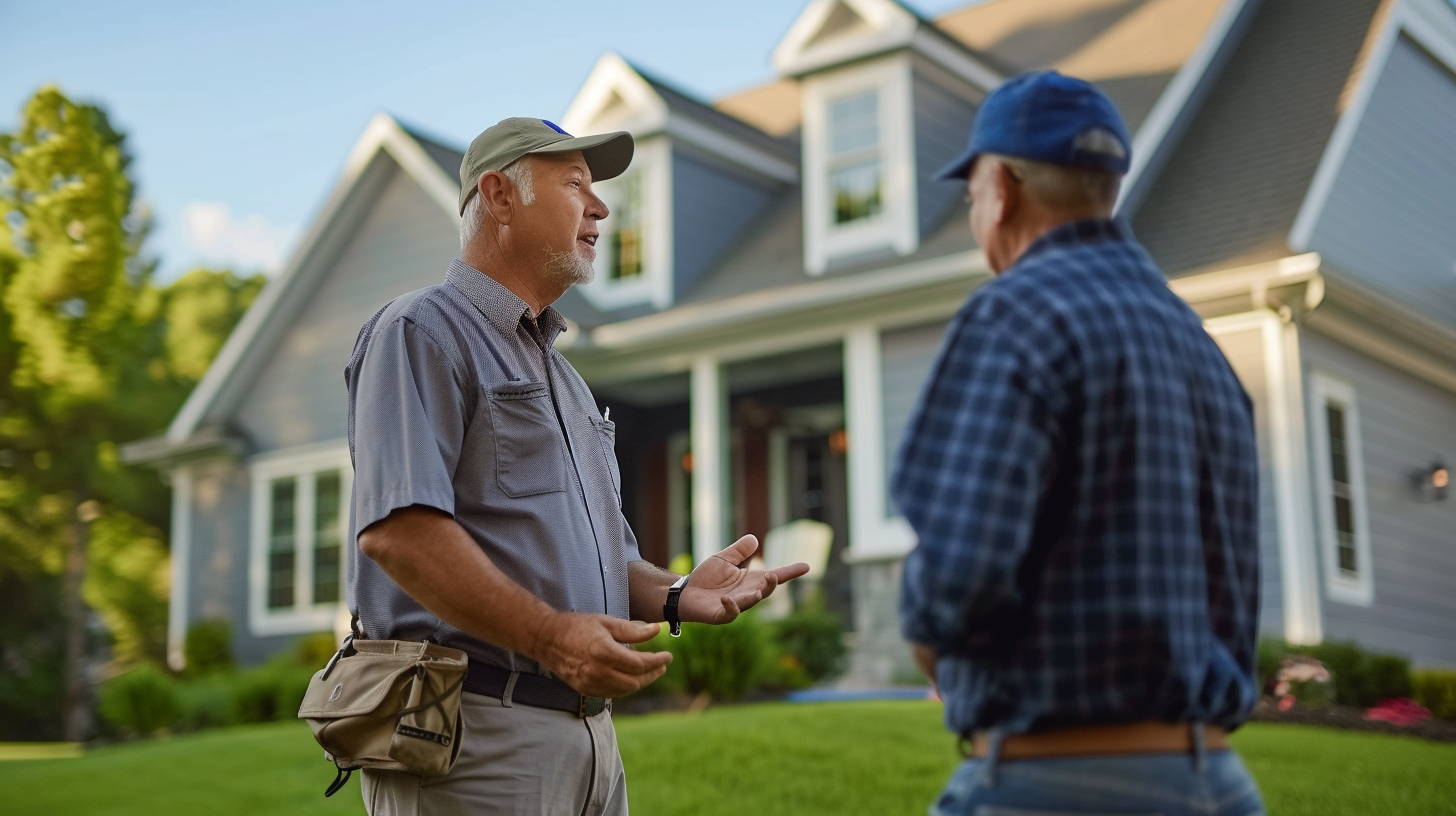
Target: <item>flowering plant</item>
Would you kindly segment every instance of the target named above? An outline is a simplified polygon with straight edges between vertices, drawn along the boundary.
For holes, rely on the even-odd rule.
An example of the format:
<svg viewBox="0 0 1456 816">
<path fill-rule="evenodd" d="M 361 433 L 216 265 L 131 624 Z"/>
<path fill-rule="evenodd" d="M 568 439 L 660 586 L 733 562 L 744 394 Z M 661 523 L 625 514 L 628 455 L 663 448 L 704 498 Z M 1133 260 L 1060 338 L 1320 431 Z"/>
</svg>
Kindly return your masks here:
<svg viewBox="0 0 1456 816">
<path fill-rule="evenodd" d="M 1331 673 L 1325 665 L 1313 657 L 1302 655 L 1290 655 L 1283 658 L 1279 670 L 1272 679 L 1270 691 L 1277 700 L 1280 711 L 1287 711 L 1297 703 L 1312 707 L 1322 707 L 1330 702 L 1331 692 Z"/>
<path fill-rule="evenodd" d="M 1377 705 L 1367 710 L 1365 714 L 1365 719 L 1386 721 L 1402 727 L 1414 725 L 1430 717 L 1432 712 L 1410 698 L 1393 698 L 1380 701 Z"/>
</svg>

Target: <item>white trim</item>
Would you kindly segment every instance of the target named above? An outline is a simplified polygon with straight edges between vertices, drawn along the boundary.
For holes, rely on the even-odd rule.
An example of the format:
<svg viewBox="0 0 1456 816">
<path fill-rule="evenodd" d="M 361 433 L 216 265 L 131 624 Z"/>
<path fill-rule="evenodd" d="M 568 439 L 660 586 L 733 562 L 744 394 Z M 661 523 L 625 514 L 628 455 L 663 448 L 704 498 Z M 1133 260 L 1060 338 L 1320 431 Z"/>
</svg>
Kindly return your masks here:
<svg viewBox="0 0 1456 816">
<path fill-rule="evenodd" d="M 1264 355 L 1266 404 L 1264 408 L 1269 424 L 1268 446 L 1271 454 L 1278 529 L 1285 638 L 1294 643 L 1319 643 L 1322 638 L 1322 624 L 1309 496 L 1309 458 L 1305 449 L 1303 415 L 1300 399 L 1300 365 L 1296 338 L 1288 336 L 1297 330 L 1293 323 L 1285 324 L 1274 312 L 1263 309 L 1205 320 L 1205 327 L 1212 336 L 1252 330 L 1259 331 Z"/>
<path fill-rule="evenodd" d="M 659 135 L 638 143 L 634 167 L 627 172 L 640 174 L 642 212 L 640 216 L 644 231 L 645 241 L 642 274 L 635 279 L 620 281 L 609 279 L 607 266 L 611 260 L 606 251 L 597 251 L 593 282 L 577 288 L 598 309 L 609 310 L 648 302 L 658 309 L 670 308 L 674 297 L 672 167 L 670 141 Z M 600 183 L 600 194 L 610 208 L 618 189 L 617 178 Z M 613 228 L 610 214 L 600 227 L 604 239 L 608 239 Z"/>
<path fill-rule="evenodd" d="M 907 46 L 911 43 L 920 24 L 915 16 L 896 3 L 885 0 L 812 0 L 799 15 L 773 51 L 771 59 L 774 68 L 781 75 L 797 75 L 854 60 L 872 54 Z M 841 4 L 863 19 L 870 30 L 854 36 L 833 37 L 814 43 L 835 10 Z"/>
<path fill-rule="evenodd" d="M 909 54 L 901 53 L 831 72 L 809 76 L 803 82 L 803 223 L 805 268 L 810 275 L 822 274 L 831 259 L 887 248 L 906 256 L 919 247 L 918 207 L 915 173 L 914 113 L 912 107 L 912 68 Z M 830 163 L 828 109 L 834 100 L 869 91 L 877 92 L 883 203 L 881 214 L 871 219 L 840 226 L 831 223 L 832 202 L 828 176 Z"/>
<path fill-rule="evenodd" d="M 1309 188 L 1302 202 L 1288 237 L 1289 246 L 1300 251 L 1307 250 L 1369 106 L 1377 84 L 1402 33 L 1410 37 L 1450 69 L 1456 72 L 1456 15 L 1450 7 L 1436 0 L 1400 0 L 1394 6 L 1361 66 L 1358 83 L 1327 144 Z"/>
<path fill-rule="evenodd" d="M 983 91 L 993 90 L 1007 78 L 975 59 L 962 48 L 952 44 L 953 40 L 943 33 L 920 27 L 912 38 L 911 49 Z"/>
<path fill-rule="evenodd" d="M 1320 371 L 1311 372 L 1310 426 L 1312 431 L 1319 514 L 1320 549 L 1327 597 L 1332 601 L 1359 606 L 1372 606 L 1374 599 L 1373 567 L 1361 429 L 1357 396 L 1352 385 Z M 1331 402 L 1339 404 L 1345 410 L 1346 434 L 1357 569 L 1353 579 L 1339 570 L 1337 533 L 1334 527 L 1334 504 L 1331 492 L 1332 476 L 1326 406 Z"/>
<path fill-rule="evenodd" d="M 256 637 L 297 634 L 333 630 L 346 597 L 342 586 L 338 603 L 312 604 L 316 473 L 337 469 L 340 474 L 340 581 L 347 574 L 349 509 L 353 471 L 346 442 L 334 441 L 260 455 L 249 461 L 251 496 L 248 574 L 248 616 L 250 633 Z M 267 606 L 269 512 L 273 479 L 296 477 L 294 530 L 295 544 L 295 605 L 287 611 L 272 611 Z"/>
<path fill-rule="evenodd" d="M 844 373 L 846 430 L 850 444 L 847 450 L 850 504 L 849 523 L 849 545 L 844 557 L 851 562 L 902 557 L 913 548 L 916 537 L 905 519 L 890 514 L 886 499 L 886 463 L 883 442 L 884 436 L 881 341 L 880 329 L 874 325 L 862 325 L 850 329 L 844 336 Z"/>
<path fill-rule="evenodd" d="M 1306 296 L 1305 308 L 1315 308 L 1323 296 L 1324 288 L 1320 270 L 1322 260 L 1320 254 L 1311 252 L 1274 261 L 1170 280 L 1168 284 L 1172 291 L 1187 302 L 1196 303 L 1249 294 L 1251 309 L 1257 310 L 1267 307 L 1267 294 L 1271 289 L 1305 283 L 1311 291 Z"/>
<path fill-rule="evenodd" d="M 724 369 L 715 358 L 704 356 L 694 360 L 690 374 L 690 407 L 692 474 L 692 548 L 695 565 L 724 548 L 731 507 L 727 415 L 727 388 Z"/>
<path fill-rule="evenodd" d="M 814 310 L 849 301 L 875 298 L 912 288 L 965 278 L 987 277 L 991 274 L 982 250 L 971 250 L 887 268 L 874 274 L 832 278 L 753 292 L 712 302 L 680 306 L 669 311 L 601 326 L 591 331 L 592 344 L 604 348 L 626 348 L 652 342 L 663 342 L 700 333 L 707 329 L 725 327 L 750 319 L 759 319 L 806 310 Z"/>
<path fill-rule="evenodd" d="M 1226 0 L 1208 26 L 1196 47 L 1161 93 L 1134 136 L 1131 148 L 1131 166 L 1122 186 L 1116 206 L 1119 211 L 1169 135 L 1184 114 L 1189 102 L 1204 82 L 1209 71 L 1250 0 Z"/>
<path fill-rule="evenodd" d="M 642 141 L 663 134 L 780 182 L 795 183 L 800 175 L 795 163 L 686 116 L 676 115 L 648 81 L 617 53 L 607 52 L 600 57 L 563 116 L 562 126 L 572 134 L 585 135 L 624 129 L 639 139 L 638 150 L 642 148 Z M 623 103 L 619 109 L 613 102 L 613 95 Z"/>
<path fill-rule="evenodd" d="M 667 105 L 644 78 L 621 56 L 613 52 L 606 52 L 599 57 L 588 77 L 571 102 L 561 121 L 563 128 L 576 136 L 624 129 L 638 136 L 661 132 L 666 128 L 668 119 Z M 613 94 L 626 106 L 619 111 L 612 103 Z"/>
<path fill-rule="evenodd" d="M 181 671 L 186 667 L 185 641 L 189 620 L 192 505 L 192 468 L 180 465 L 169 472 L 172 491 L 170 551 L 170 585 L 167 633 L 167 662 L 172 671 Z"/>
<path fill-rule="evenodd" d="M 169 426 L 165 437 L 175 445 L 187 440 L 215 404 L 224 387 L 246 357 L 272 345 L 265 340 L 289 327 L 268 319 L 279 305 L 288 302 L 294 289 L 328 268 L 314 256 L 325 242 L 332 221 L 342 214 L 365 172 L 379 152 L 385 152 L 409 174 L 458 226 L 456 207 L 459 184 L 434 163 L 393 118 L 382 113 L 372 118 L 348 157 L 343 172 L 324 207 L 291 256 L 284 270 L 268 283 L 232 333 Z"/>
</svg>

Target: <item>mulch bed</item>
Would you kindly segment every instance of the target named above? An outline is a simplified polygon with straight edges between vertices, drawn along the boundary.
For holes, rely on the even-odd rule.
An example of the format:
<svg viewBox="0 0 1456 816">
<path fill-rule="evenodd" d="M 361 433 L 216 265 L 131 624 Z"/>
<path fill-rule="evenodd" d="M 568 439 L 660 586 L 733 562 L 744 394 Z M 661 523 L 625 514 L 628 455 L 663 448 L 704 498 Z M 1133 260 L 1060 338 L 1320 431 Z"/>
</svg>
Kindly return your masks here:
<svg viewBox="0 0 1456 816">
<path fill-rule="evenodd" d="M 1272 698 L 1265 697 L 1257 703 L 1251 716 L 1251 721 L 1313 725 L 1360 731 L 1413 736 L 1435 741 L 1456 742 L 1456 722 L 1431 719 L 1426 720 L 1411 726 L 1400 726 L 1384 721 L 1366 719 L 1364 709 L 1336 705 L 1315 709 L 1296 705 L 1288 711 L 1280 711 Z"/>
</svg>

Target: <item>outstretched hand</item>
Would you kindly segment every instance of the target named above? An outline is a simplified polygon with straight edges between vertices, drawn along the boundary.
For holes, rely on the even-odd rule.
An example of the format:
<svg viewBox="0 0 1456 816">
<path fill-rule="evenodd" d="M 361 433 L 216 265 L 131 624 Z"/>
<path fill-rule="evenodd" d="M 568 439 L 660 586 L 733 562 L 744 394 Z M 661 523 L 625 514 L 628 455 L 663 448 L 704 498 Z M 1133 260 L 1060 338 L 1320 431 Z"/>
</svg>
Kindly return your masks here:
<svg viewBox="0 0 1456 816">
<path fill-rule="evenodd" d="M 754 535 L 745 535 L 728 547 L 706 559 L 693 570 L 679 600 L 679 616 L 684 621 L 717 624 L 728 623 L 772 593 L 777 586 L 807 574 L 811 570 L 806 563 L 798 563 L 770 570 L 751 570 L 743 567 L 759 549 L 758 541 Z"/>
</svg>

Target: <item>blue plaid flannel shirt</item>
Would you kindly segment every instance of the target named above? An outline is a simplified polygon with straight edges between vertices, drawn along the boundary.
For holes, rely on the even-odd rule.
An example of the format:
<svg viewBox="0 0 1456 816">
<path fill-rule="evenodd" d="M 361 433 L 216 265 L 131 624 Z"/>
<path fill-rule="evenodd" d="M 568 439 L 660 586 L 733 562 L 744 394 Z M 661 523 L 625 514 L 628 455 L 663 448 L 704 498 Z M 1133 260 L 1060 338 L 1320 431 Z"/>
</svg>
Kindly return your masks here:
<svg viewBox="0 0 1456 816">
<path fill-rule="evenodd" d="M 893 485 L 893 497 L 919 538 L 904 564 L 901 609 L 903 635 L 938 652 L 937 675 L 950 728 L 959 733 L 992 728 L 1018 733 L 1082 724 L 1144 720 L 1197 721 L 1233 728 L 1245 720 L 1256 698 L 1254 667 L 1258 603 L 1257 460 L 1251 403 L 1221 352 L 1192 310 L 1171 291 L 1160 271 L 1119 221 L 1089 220 L 1061 225 L 1038 239 L 1012 267 L 973 294 L 955 317 L 902 445 Z"/>
</svg>

